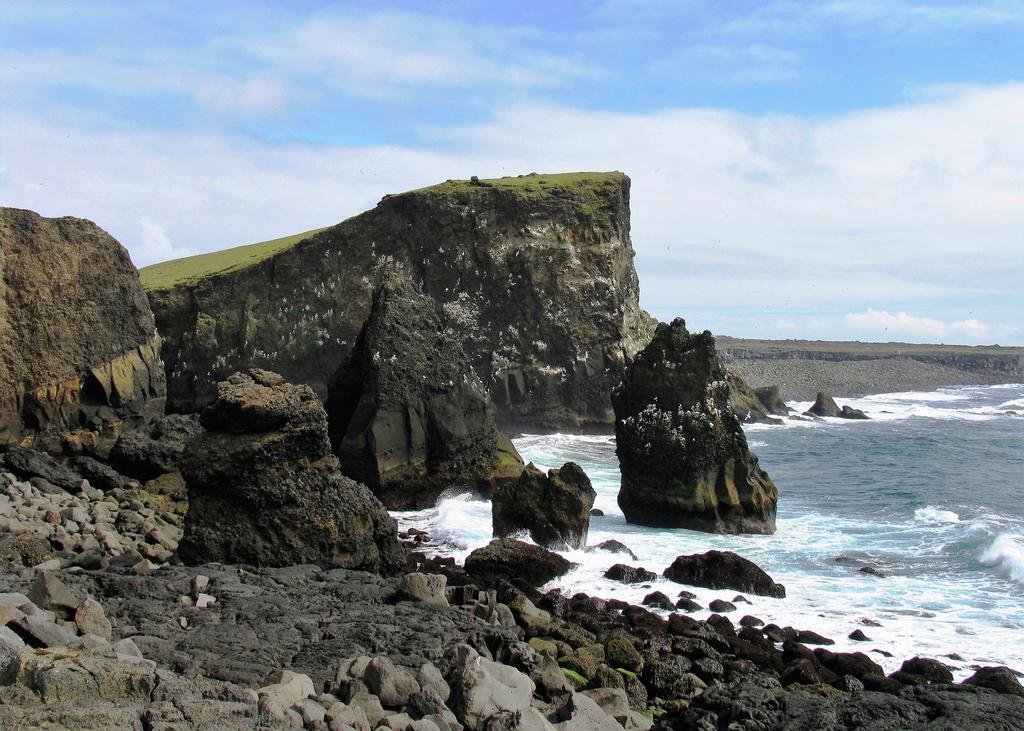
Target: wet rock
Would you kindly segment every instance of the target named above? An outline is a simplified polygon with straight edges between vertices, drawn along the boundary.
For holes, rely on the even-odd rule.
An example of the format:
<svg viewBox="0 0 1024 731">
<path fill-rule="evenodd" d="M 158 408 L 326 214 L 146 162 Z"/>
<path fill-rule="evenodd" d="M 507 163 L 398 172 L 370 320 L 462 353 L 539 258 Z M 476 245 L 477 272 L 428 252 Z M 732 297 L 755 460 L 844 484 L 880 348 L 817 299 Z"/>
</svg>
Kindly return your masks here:
<svg viewBox="0 0 1024 731">
<path fill-rule="evenodd" d="M 745 615 L 740 619 L 739 624 L 744 627 L 760 627 L 764 625 L 764 621 L 757 617 L 750 615 Z"/>
<path fill-rule="evenodd" d="M 623 553 L 629 556 L 634 561 L 638 560 L 636 554 L 624 544 L 614 539 L 609 539 L 587 549 L 588 551 L 600 550 L 612 553 Z"/>
<path fill-rule="evenodd" d="M 773 533 L 778 492 L 749 449 L 739 421 L 729 406 L 729 392 L 725 370 L 717 354 L 711 332 L 691 335 L 680 318 L 670 325 L 660 324 L 650 345 L 627 367 L 621 387 L 612 395 L 616 416 L 616 448 L 622 474 L 618 503 L 629 522 L 660 527 L 676 527 L 727 533 Z"/>
<path fill-rule="evenodd" d="M 732 589 L 763 596 L 782 598 L 786 597 L 785 588 L 772 580 L 770 576 L 752 562 L 732 552 L 712 550 L 703 554 L 681 555 L 662 574 L 674 582 L 714 589 Z"/>
<path fill-rule="evenodd" d="M 758 399 L 767 413 L 779 416 L 785 416 L 790 413 L 790 409 L 786 404 L 782 397 L 781 388 L 777 386 L 772 386 L 762 387 L 755 389 L 755 394 Z"/>
<path fill-rule="evenodd" d="M 494 535 L 501 538 L 526 530 L 537 544 L 553 549 L 582 548 L 586 543 L 590 514 L 596 495 L 588 477 L 576 463 L 568 462 L 559 469 L 548 470 L 547 475 L 530 463 L 517 480 L 504 482 L 495 490 L 492 500 L 492 516 Z"/>
<path fill-rule="evenodd" d="M 671 611 L 674 607 L 673 603 L 669 597 L 662 592 L 656 591 L 645 596 L 641 603 L 646 606 L 650 606 Z"/>
<path fill-rule="evenodd" d="M 465 561 L 465 568 L 468 573 L 492 583 L 500 579 L 518 580 L 530 586 L 538 587 L 568 572 L 572 565 L 568 560 L 549 550 L 513 539 L 493 539 L 488 545 L 471 552 Z"/>
<path fill-rule="evenodd" d="M 863 411 L 849 406 L 850 405 L 844 405 L 841 410 L 840 415 L 839 413 L 840 418 L 851 419 L 865 420 L 870 418 Z"/>
<path fill-rule="evenodd" d="M 679 609 L 685 612 L 690 613 L 703 610 L 703 606 L 691 599 L 682 596 L 675 604 L 675 608 Z"/>
<path fill-rule="evenodd" d="M 848 635 L 849 639 L 860 642 L 869 641 L 871 640 L 861 629 L 856 629 Z"/>
<path fill-rule="evenodd" d="M 331 441 L 345 475 L 368 486 L 391 509 L 431 506 L 442 491 L 453 486 L 476 488 L 489 495 L 498 483 L 518 478 L 524 466 L 513 444 L 495 427 L 494 412 L 488 392 L 464 353 L 460 335 L 444 328 L 436 304 L 401 269 L 384 273 L 384 279 L 374 292 L 373 305 L 351 354 L 329 385 L 326 407 L 330 421 Z"/>
<path fill-rule="evenodd" d="M 818 392 L 815 402 L 804 414 L 808 416 L 827 417 L 839 417 L 842 412 L 832 397 L 828 392 Z"/>
<path fill-rule="evenodd" d="M 328 444 L 326 414 L 310 388 L 286 384 L 278 375 L 256 370 L 235 375 L 218 385 L 219 397 L 201 416 L 205 432 L 190 442 L 181 461 L 182 474 L 188 484 L 190 505 L 178 554 L 187 564 L 210 561 L 275 566 L 310 563 L 395 574 L 405 563 L 394 522 L 369 490 L 341 475 Z"/>
<path fill-rule="evenodd" d="M 633 567 L 623 564 L 615 564 L 604 572 L 604 577 L 616 581 L 629 584 L 646 582 L 656 580 L 657 576 L 655 573 L 639 567 Z"/>
<path fill-rule="evenodd" d="M 736 610 L 736 606 L 731 602 L 719 599 L 715 599 L 710 602 L 708 607 L 712 612 L 721 613 L 728 613 Z"/>
<path fill-rule="evenodd" d="M 977 670 L 972 676 L 965 680 L 963 684 L 989 689 L 999 693 L 1024 697 L 1024 688 L 1012 670 L 1004 666 L 997 667 L 984 667 Z"/>
</svg>

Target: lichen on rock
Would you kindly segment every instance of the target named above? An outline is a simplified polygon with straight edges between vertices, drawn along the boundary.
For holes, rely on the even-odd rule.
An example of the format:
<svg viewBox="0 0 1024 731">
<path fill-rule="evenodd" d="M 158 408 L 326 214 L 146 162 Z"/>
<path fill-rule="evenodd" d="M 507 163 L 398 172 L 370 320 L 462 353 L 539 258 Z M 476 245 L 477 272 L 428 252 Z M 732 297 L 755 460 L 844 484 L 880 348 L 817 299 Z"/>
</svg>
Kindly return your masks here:
<svg viewBox="0 0 1024 731">
<path fill-rule="evenodd" d="M 612 396 L 616 415 L 616 449 L 623 477 L 618 502 L 629 522 L 665 527 L 678 527 L 725 533 L 770 533 L 775 531 L 776 488 L 748 448 L 742 428 L 730 404 L 730 388 L 711 333 L 690 334 L 681 318 L 658 326 L 653 340 L 626 370 L 622 383 Z"/>
</svg>

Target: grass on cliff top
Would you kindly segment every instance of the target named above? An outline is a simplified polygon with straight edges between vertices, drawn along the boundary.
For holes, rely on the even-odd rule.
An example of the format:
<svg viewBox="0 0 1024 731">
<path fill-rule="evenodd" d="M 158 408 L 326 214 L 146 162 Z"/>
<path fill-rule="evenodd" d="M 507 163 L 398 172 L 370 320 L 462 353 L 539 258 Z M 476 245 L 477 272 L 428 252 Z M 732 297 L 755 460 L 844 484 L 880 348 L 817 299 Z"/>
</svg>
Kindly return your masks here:
<svg viewBox="0 0 1024 731">
<path fill-rule="evenodd" d="M 149 291 L 168 289 L 176 285 L 197 281 L 206 277 L 242 269 L 256 264 L 285 249 L 289 248 L 324 229 L 320 228 L 285 237 L 164 262 L 144 267 L 139 270 L 142 286 Z"/>
<path fill-rule="evenodd" d="M 476 182 L 469 180 L 450 180 L 410 192 L 436 192 L 445 193 L 491 187 L 516 191 L 526 194 L 543 194 L 556 189 L 565 188 L 585 188 L 598 184 L 620 181 L 625 174 L 618 171 L 607 172 L 581 172 L 546 174 L 531 173 L 524 175 L 485 179 L 480 179 Z"/>
<path fill-rule="evenodd" d="M 193 283 L 208 277 L 248 268 L 296 244 L 325 229 L 321 228 L 281 238 L 155 264 L 140 269 L 141 284 L 148 291 L 164 290 L 179 285 Z M 414 191 L 409 193 L 427 192 L 448 193 L 492 187 L 516 191 L 526 197 L 541 196 L 555 190 L 566 189 L 586 190 L 594 186 L 621 181 L 624 175 L 620 171 L 604 172 L 583 172 L 548 174 L 531 173 L 526 175 L 478 180 L 451 180 Z"/>
</svg>

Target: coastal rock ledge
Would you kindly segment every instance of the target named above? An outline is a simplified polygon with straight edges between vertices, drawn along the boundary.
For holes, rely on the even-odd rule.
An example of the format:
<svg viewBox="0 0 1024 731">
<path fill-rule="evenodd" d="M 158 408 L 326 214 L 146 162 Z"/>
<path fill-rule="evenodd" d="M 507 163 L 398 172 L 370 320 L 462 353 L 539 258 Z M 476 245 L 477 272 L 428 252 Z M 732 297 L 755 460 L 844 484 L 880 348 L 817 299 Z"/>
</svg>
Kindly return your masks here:
<svg viewBox="0 0 1024 731">
<path fill-rule="evenodd" d="M 668 324 L 659 324 L 653 339 L 626 370 L 622 383 L 612 396 L 616 417 L 616 449 L 623 479 L 617 501 L 628 522 L 658 527 L 675 527 L 722 533 L 774 533 L 778 491 L 768 475 L 759 466 L 756 456 L 750 452 L 740 423 L 729 404 L 729 385 L 711 333 L 689 334 L 681 317 Z"/>
</svg>

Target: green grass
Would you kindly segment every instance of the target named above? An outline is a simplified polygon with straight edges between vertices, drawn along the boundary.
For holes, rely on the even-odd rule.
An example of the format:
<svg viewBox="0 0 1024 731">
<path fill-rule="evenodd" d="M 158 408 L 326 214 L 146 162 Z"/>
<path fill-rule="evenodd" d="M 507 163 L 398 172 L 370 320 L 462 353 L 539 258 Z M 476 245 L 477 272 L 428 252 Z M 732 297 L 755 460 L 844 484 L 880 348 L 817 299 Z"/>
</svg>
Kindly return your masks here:
<svg viewBox="0 0 1024 731">
<path fill-rule="evenodd" d="M 525 175 L 486 179 L 480 179 L 478 183 L 467 180 L 452 180 L 419 189 L 419 191 L 450 192 L 478 189 L 482 187 L 495 187 L 500 189 L 513 190 L 527 194 L 542 194 L 558 188 L 583 188 L 593 185 L 619 181 L 623 177 L 623 173 L 616 171 L 607 172 L 582 172 L 547 174 L 532 173 Z"/>
<path fill-rule="evenodd" d="M 589 681 L 580 674 L 572 670 L 565 668 L 561 668 L 562 671 L 565 678 L 577 688 L 581 689 L 586 687 Z"/>
<path fill-rule="evenodd" d="M 281 251 L 291 247 L 324 229 L 320 228 L 293 235 L 271 240 L 155 264 L 140 269 L 140 280 L 145 289 L 151 291 L 165 289 L 181 284 L 192 282 L 214 275 L 242 269 L 258 263 Z"/>
</svg>

